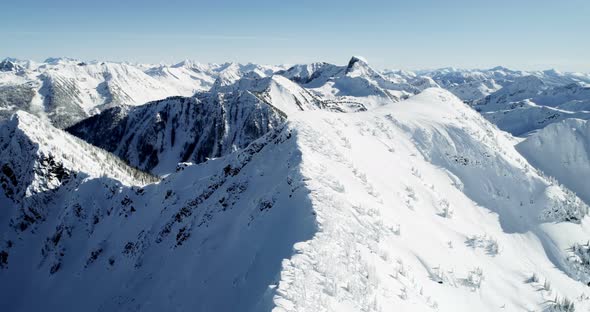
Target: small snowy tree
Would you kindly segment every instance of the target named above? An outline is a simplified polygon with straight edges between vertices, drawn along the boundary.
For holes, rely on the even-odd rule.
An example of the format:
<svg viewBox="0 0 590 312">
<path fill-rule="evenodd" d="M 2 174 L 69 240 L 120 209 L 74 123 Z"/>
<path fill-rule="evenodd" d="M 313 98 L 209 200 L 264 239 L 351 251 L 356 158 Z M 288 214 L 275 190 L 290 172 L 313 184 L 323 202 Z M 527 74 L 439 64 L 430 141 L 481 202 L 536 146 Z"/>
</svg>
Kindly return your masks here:
<svg viewBox="0 0 590 312">
<path fill-rule="evenodd" d="M 454 212 L 453 211 L 450 207 L 450 206 L 449 202 L 445 199 L 444 199 L 439 202 L 439 205 L 441 209 L 439 213 L 439 215 L 445 218 L 450 218 L 452 217 Z"/>
<path fill-rule="evenodd" d="M 531 277 L 526 281 L 529 283 L 538 283 L 539 281 L 539 279 L 536 273 L 533 273 Z"/>
<path fill-rule="evenodd" d="M 572 245 L 569 250 L 569 255 L 567 259 L 572 272 L 577 278 L 583 282 L 590 284 L 590 241 L 584 244 L 576 243 Z"/>
<path fill-rule="evenodd" d="M 546 291 L 550 292 L 552 288 L 551 285 L 550 281 L 547 279 L 546 279 L 543 285 L 543 287 Z"/>
<path fill-rule="evenodd" d="M 490 238 L 487 243 L 486 249 L 487 253 L 493 256 L 498 254 L 500 252 L 498 243 L 495 238 Z"/>
<path fill-rule="evenodd" d="M 401 226 L 400 224 L 396 224 L 396 225 L 392 227 L 392 231 L 395 235 L 400 236 L 401 234 Z"/>
<path fill-rule="evenodd" d="M 557 296 L 554 301 L 550 307 L 549 311 L 554 312 L 575 312 L 575 306 L 573 302 L 573 301 L 566 297 L 559 299 Z"/>
<path fill-rule="evenodd" d="M 542 219 L 563 222 L 570 222 L 579 223 L 589 212 L 589 207 L 572 191 L 560 185 L 560 186 L 565 198 L 553 199 L 547 208 L 543 212 Z"/>
<path fill-rule="evenodd" d="M 467 278 L 465 280 L 465 284 L 472 288 L 474 291 L 480 288 L 481 284 L 484 279 L 483 272 L 481 268 L 477 267 L 472 270 L 472 271 L 468 272 Z"/>
</svg>

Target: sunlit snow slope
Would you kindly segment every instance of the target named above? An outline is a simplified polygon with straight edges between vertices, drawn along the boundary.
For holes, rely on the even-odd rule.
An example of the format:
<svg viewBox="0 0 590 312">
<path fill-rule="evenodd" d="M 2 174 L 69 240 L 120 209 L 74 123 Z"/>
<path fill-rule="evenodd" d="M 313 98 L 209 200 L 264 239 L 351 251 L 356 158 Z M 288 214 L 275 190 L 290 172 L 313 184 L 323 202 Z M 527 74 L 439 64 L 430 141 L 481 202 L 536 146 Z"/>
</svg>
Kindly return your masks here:
<svg viewBox="0 0 590 312">
<path fill-rule="evenodd" d="M 517 149 L 536 167 L 543 171 L 548 175 L 552 176 L 572 190 L 578 193 L 581 198 L 590 204 L 590 185 L 587 184 L 590 177 L 590 122 L 586 120 L 574 119 L 567 119 L 558 123 L 554 123 L 533 134 L 517 146 Z"/>
</svg>

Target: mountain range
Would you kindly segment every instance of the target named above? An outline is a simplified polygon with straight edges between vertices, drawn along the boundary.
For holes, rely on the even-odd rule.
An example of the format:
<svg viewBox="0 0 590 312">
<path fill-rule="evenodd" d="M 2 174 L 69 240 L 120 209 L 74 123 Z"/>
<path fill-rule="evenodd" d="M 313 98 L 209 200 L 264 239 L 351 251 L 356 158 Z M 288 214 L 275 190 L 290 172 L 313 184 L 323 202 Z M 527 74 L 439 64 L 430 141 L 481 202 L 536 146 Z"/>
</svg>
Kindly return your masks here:
<svg viewBox="0 0 590 312">
<path fill-rule="evenodd" d="M 60 310 L 111 311 L 390 311 L 584 311 L 590 308 L 589 189 L 584 182 L 590 171 L 590 74 L 549 71 L 518 71 L 500 67 L 483 70 L 440 69 L 423 71 L 375 70 L 363 57 L 352 57 L 345 66 L 317 63 L 299 65 L 207 64 L 186 61 L 173 65 L 86 62 L 65 58 L 52 58 L 40 63 L 10 59 L 0 62 L 0 281 L 0 309 L 4 311 Z"/>
</svg>

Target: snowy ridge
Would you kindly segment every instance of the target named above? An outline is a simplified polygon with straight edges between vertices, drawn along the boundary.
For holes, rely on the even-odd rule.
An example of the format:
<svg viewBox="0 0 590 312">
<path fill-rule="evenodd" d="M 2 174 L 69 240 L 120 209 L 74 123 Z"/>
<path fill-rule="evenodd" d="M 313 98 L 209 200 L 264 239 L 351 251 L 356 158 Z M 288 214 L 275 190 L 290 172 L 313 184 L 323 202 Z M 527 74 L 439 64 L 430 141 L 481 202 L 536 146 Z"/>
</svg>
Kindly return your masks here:
<svg viewBox="0 0 590 312">
<path fill-rule="evenodd" d="M 463 310 L 492 311 L 503 307 L 509 310 L 534 310 L 550 308 L 552 296 L 577 296 L 587 290 L 585 284 L 574 282 L 554 265 L 570 273 L 567 250 L 576 240 L 583 240 L 588 231 L 588 224 L 562 223 L 552 226 L 544 220 L 554 201 L 561 202 L 565 191 L 534 172 L 512 146 L 511 138 L 498 131 L 449 94 L 438 90 L 427 90 L 426 94 L 419 95 L 396 107 L 389 106 L 359 119 L 351 116 L 307 116 L 299 120 L 304 126 L 298 127 L 303 157 L 303 175 L 307 178 L 320 229 L 313 240 L 295 245 L 296 255 L 285 262 L 274 300 L 280 311 L 353 310 L 381 311 L 392 307 L 404 311 L 452 311 Z M 538 281 L 526 282 L 533 275 L 550 280 L 550 285 L 562 285 L 550 290 L 543 290 Z M 519 262 L 524 249 L 533 258 Z M 559 235 L 553 228 L 569 231 L 570 237 Z M 587 306 L 587 295 L 575 304 Z"/>
<path fill-rule="evenodd" d="M 40 117 L 47 117 L 55 126 L 63 128 L 110 107 L 125 105 L 138 105 L 172 96 L 191 96 L 197 92 L 207 91 L 212 87 L 216 79 L 229 79 L 233 81 L 248 73 L 254 73 L 260 76 L 267 76 L 282 68 L 278 67 L 250 64 L 242 65 L 237 63 L 217 64 L 203 64 L 187 61 L 172 65 L 148 65 L 93 61 L 86 62 L 68 58 L 50 58 L 41 63 L 6 59 L 0 63 L 0 118 L 6 119 L 17 110 L 26 110 Z"/>
<path fill-rule="evenodd" d="M 1 238 L 10 242 L 0 250 L 6 256 L 0 278 L 11 281 L 0 286 L 0 302 L 9 311 L 67 308 L 104 311 L 133 309 L 152 312 L 164 309 L 231 311 L 238 306 L 244 311 L 380 311 L 394 308 L 403 311 L 449 311 L 546 310 L 567 298 L 581 311 L 590 307 L 583 245 L 590 231 L 586 207 L 575 195 L 537 172 L 514 148 L 515 139 L 500 131 L 450 93 L 441 89 L 428 89 L 406 101 L 390 104 L 369 112 L 343 114 L 319 110 L 293 112 L 285 125 L 278 126 L 237 152 L 196 165 L 182 164 L 161 182 L 141 188 L 115 185 L 108 181 L 85 181 L 76 190 L 61 188 L 47 208 L 54 213 L 33 232 L 6 230 Z M 43 293 L 39 300 L 26 300 Z M 10 220 L 3 218 L 2 230 Z"/>
</svg>

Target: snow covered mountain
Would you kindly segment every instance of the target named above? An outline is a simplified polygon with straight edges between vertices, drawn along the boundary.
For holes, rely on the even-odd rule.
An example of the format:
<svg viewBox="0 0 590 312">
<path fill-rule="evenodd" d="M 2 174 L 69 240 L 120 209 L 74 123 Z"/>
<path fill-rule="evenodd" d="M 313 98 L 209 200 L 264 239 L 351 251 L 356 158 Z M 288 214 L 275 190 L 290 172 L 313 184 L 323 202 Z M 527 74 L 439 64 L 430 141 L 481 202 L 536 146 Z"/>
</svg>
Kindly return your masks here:
<svg viewBox="0 0 590 312">
<path fill-rule="evenodd" d="M 475 103 L 474 108 L 479 111 L 487 118 L 503 130 L 510 132 L 515 135 L 524 135 L 532 131 L 543 128 L 549 124 L 570 118 L 590 119 L 590 85 L 578 82 L 565 85 L 551 86 L 538 77 L 532 75 L 516 79 L 513 83 L 506 86 Z"/>
<path fill-rule="evenodd" d="M 341 66 L 325 63 L 317 63 L 302 65 L 296 65 L 284 71 L 278 73 L 283 75 L 328 101 L 335 103 L 346 111 L 363 111 L 397 101 L 419 92 L 420 88 L 412 85 L 405 81 L 397 81 L 388 78 L 369 66 L 366 60 L 361 57 L 352 57 L 346 66 Z M 421 86 L 428 82 L 422 80 L 415 80 Z"/>
<path fill-rule="evenodd" d="M 32 69 L 16 71 L 0 72 L 0 93 L 2 110 L 10 113 L 18 109 L 23 109 L 50 120 L 54 125 L 64 128 L 106 107 L 124 104 L 136 105 L 178 93 L 178 91 L 161 84 L 140 70 L 130 65 L 114 63 L 87 63 L 71 60 L 51 59 Z"/>
<path fill-rule="evenodd" d="M 499 66 L 491 69 L 483 70 L 468 70 L 452 68 L 445 68 L 428 71 L 420 71 L 418 75 L 429 77 L 442 87 L 450 91 L 464 101 L 470 103 L 479 100 L 503 87 L 503 86 L 512 82 L 516 79 L 527 74 L 519 71 L 515 71 Z"/>
<path fill-rule="evenodd" d="M 173 95 L 190 96 L 198 92 L 209 91 L 217 80 L 223 81 L 225 79 L 230 80 L 229 84 L 233 83 L 245 75 L 250 74 L 260 77 L 266 77 L 271 76 L 278 71 L 284 69 L 282 66 L 273 66 L 253 64 L 223 63 L 225 64 L 202 64 L 190 60 L 186 60 L 171 66 L 167 65 L 162 65 L 148 68 L 144 71 L 152 77 L 173 89 L 176 88 L 179 92 Z"/>
<path fill-rule="evenodd" d="M 442 87 L 450 91 L 464 101 L 468 103 L 474 103 L 482 100 L 487 96 L 491 95 L 497 91 L 501 93 L 495 97 L 505 94 L 509 92 L 498 90 L 511 85 L 511 89 L 526 87 L 525 83 L 531 83 L 530 87 L 535 87 L 527 92 L 534 92 L 541 91 L 546 87 L 557 87 L 575 83 L 590 83 L 590 78 L 587 74 L 575 73 L 562 73 L 554 70 L 538 71 L 529 72 L 512 70 L 504 67 L 499 66 L 489 69 L 479 69 L 471 70 L 467 69 L 445 68 L 434 70 L 418 71 L 418 76 L 429 77 Z M 538 78 L 536 83 L 534 78 Z"/>
<path fill-rule="evenodd" d="M 68 58 L 50 58 L 41 63 L 7 58 L 0 63 L 0 119 L 6 119 L 17 110 L 25 110 L 51 122 L 62 129 L 111 107 L 133 105 L 138 105 L 172 96 L 190 97 L 196 93 L 232 86 L 243 77 L 264 78 L 279 73 L 300 85 L 324 102 L 326 106 L 348 112 L 368 110 L 393 102 L 399 101 L 430 87 L 441 87 L 447 89 L 466 102 L 473 105 L 501 128 L 516 135 L 523 135 L 553 122 L 573 117 L 584 119 L 590 106 L 587 91 L 590 84 L 590 75 L 579 73 L 563 73 L 553 70 L 525 72 L 499 67 L 482 70 L 466 70 L 451 68 L 417 72 L 385 70 L 381 72 L 374 69 L 361 57 L 352 57 L 345 67 L 326 63 L 314 63 L 289 67 L 231 63 L 215 64 L 204 64 L 188 60 L 172 65 L 158 65 L 103 62 L 85 62 Z M 519 122 L 520 115 L 524 116 L 524 122 Z"/>
<path fill-rule="evenodd" d="M 218 85 L 209 92 L 201 93 L 192 98 L 174 97 L 131 108 L 113 108 L 89 118 L 66 130 L 90 143 L 112 152 L 134 166 L 160 174 L 168 173 L 174 170 L 178 162 L 192 162 L 199 163 L 213 157 L 219 157 L 244 147 L 267 132 L 283 123 L 286 117 L 296 111 L 326 108 L 323 102 L 306 90 L 282 76 L 274 76 L 265 78 L 255 78 L 245 77 L 227 86 Z"/>
<path fill-rule="evenodd" d="M 0 202 L 4 208 L 0 215 L 0 280 L 9 282 L 0 283 L 0 308 L 7 311 L 58 310 L 123 311 L 127 310 L 268 311 L 487 311 L 558 310 L 573 307 L 583 311 L 589 308 L 590 250 L 586 243 L 590 230 L 587 206 L 571 192 L 535 170 L 515 148 L 516 139 L 500 131 L 452 94 L 440 88 L 428 89 L 413 97 L 366 112 L 345 114 L 321 110 L 292 110 L 287 121 L 236 152 L 195 165 L 183 164 L 160 182 L 142 186 L 120 183 L 111 177 L 88 176 L 72 187 L 66 182 L 53 189 L 51 199 L 44 203 L 45 215 L 31 227 L 15 228 L 19 210 L 30 216 L 25 206 L 0 193 Z M 0 134 L 25 127 L 20 114 L 2 125 Z M 79 175 L 95 167 L 91 161 L 77 160 Z M 49 131 L 51 137 L 74 139 L 56 129 Z M 2 144 L 4 151 L 18 151 L 21 144 Z M 11 174 L 3 173 L 4 184 L 12 183 Z M 16 161 L 12 152 L 0 160 Z M 63 164 L 68 157 L 60 156 L 55 161 Z M 23 139 L 35 136 L 24 130 Z M 33 175 L 33 168 L 18 174 Z M 244 97 L 256 94 L 252 91 L 240 93 Z"/>
<path fill-rule="evenodd" d="M 220 65 L 212 64 L 203 64 L 187 61 L 170 66 L 161 65 L 157 66 L 107 62 L 85 62 L 67 58 L 50 58 L 41 63 L 36 63 L 7 59 L 0 63 L 0 118 L 6 119 L 17 110 L 24 110 L 49 120 L 58 127 L 63 128 L 110 107 L 125 105 L 138 105 L 172 96 L 191 96 L 196 93 L 209 90 L 219 75 L 236 75 L 237 79 L 248 72 L 254 72 L 260 75 L 267 75 L 281 68 L 251 64 L 245 65 L 230 63 Z"/>
</svg>

